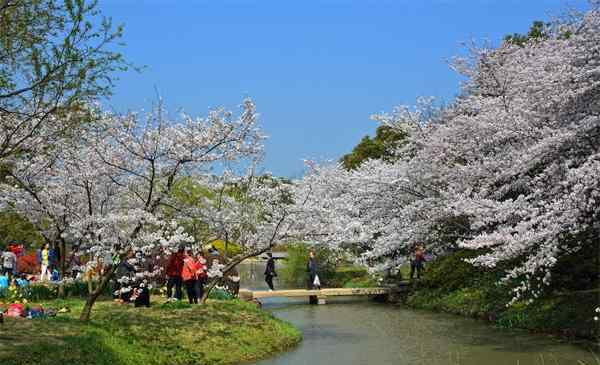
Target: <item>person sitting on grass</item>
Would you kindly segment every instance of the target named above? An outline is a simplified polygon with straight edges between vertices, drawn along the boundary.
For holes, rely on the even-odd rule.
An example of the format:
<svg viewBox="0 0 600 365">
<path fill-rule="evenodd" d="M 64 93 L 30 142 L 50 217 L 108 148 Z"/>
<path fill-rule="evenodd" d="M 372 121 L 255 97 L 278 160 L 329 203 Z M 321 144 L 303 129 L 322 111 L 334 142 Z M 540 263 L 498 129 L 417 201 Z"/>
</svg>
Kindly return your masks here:
<svg viewBox="0 0 600 365">
<path fill-rule="evenodd" d="M 146 307 L 150 307 L 150 292 L 146 280 L 145 282 L 140 283 L 137 287 L 133 289 L 133 293 L 130 300 L 134 301 L 135 308 L 144 306 Z"/>
</svg>

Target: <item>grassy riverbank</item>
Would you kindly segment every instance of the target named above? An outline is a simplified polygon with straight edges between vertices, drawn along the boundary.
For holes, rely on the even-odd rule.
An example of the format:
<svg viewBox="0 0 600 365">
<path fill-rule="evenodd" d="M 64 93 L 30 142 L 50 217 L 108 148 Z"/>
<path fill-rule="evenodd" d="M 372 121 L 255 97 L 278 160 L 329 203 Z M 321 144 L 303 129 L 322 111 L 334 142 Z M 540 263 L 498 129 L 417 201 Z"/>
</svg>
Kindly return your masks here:
<svg viewBox="0 0 600 365">
<path fill-rule="evenodd" d="M 237 301 L 213 301 L 204 306 L 178 308 L 158 305 L 148 308 L 134 308 L 109 302 L 99 302 L 94 310 L 90 324 L 81 323 L 77 318 L 84 302 L 80 300 L 57 301 L 46 304 L 53 307 L 69 305 L 73 312 L 48 319 L 6 319 L 4 324 L 0 326 L 0 365 L 34 365 L 75 364 L 98 365 L 102 364 L 121 365 L 234 364 L 249 362 L 283 351 L 297 344 L 301 339 L 301 333 L 291 325 L 278 319 L 248 303 Z"/>
<path fill-rule="evenodd" d="M 531 302 L 520 301 L 511 306 L 505 306 L 511 300 L 511 291 L 498 283 L 502 274 L 498 271 L 477 269 L 462 260 L 473 254 L 460 251 L 450 256 L 442 258 L 428 265 L 424 276 L 413 293 L 404 301 L 410 307 L 444 312 L 484 319 L 504 328 L 519 328 L 539 332 L 558 334 L 562 336 L 583 338 L 596 340 L 600 337 L 599 322 L 594 320 L 595 310 L 600 304 L 600 291 L 595 283 L 593 261 L 587 268 L 583 261 L 563 272 L 557 271 L 553 285 L 547 289 L 545 295 Z"/>
</svg>

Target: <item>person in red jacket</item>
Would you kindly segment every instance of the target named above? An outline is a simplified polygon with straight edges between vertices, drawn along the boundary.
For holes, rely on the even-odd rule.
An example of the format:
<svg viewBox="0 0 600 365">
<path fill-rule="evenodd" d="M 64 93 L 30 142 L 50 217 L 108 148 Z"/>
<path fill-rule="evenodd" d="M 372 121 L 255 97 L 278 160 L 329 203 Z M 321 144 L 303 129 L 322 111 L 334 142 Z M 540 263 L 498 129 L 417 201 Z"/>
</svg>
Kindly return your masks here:
<svg viewBox="0 0 600 365">
<path fill-rule="evenodd" d="M 187 296 L 190 304 L 198 304 L 198 294 L 196 285 L 197 283 L 199 271 L 201 270 L 201 266 L 199 262 L 194 256 L 191 249 L 188 248 L 185 254 L 183 266 L 182 275 L 183 282 L 186 288 Z"/>
<path fill-rule="evenodd" d="M 425 256 L 424 245 L 416 245 L 414 252 L 414 256 L 411 261 L 411 265 L 410 278 L 412 280 L 416 271 L 416 278 L 420 279 L 421 272 L 423 269 L 423 263 L 426 261 Z"/>
<path fill-rule="evenodd" d="M 184 249 L 182 245 L 176 253 L 172 254 L 169 258 L 166 270 L 167 278 L 167 294 L 168 300 L 176 299 L 177 300 L 181 300 L 182 296 L 182 272 L 184 264 Z M 173 292 L 172 291 L 173 287 L 175 287 L 175 297 L 172 296 Z"/>
</svg>

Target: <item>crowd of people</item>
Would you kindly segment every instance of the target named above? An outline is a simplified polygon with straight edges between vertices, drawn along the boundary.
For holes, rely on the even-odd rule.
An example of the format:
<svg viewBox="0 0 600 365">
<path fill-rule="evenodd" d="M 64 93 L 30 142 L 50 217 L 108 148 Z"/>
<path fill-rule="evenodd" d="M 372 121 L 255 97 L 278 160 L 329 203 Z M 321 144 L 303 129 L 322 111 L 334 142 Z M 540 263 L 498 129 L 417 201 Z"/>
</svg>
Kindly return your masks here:
<svg viewBox="0 0 600 365">
<path fill-rule="evenodd" d="M 0 251 L 0 290 L 9 286 L 24 287 L 30 285 L 31 283 L 45 281 L 60 281 L 60 275 L 57 265 L 57 252 L 51 248 L 47 243 L 40 249 L 36 251 L 36 267 L 39 267 L 39 271 L 35 272 L 27 271 L 29 272 L 21 271 L 19 267 L 19 259 L 25 255 L 25 250 L 23 245 L 14 244 L 10 244 Z"/>
<path fill-rule="evenodd" d="M 145 279 L 140 279 L 136 273 L 150 271 L 150 266 L 158 264 L 145 258 L 142 252 L 131 252 L 121 261 L 118 256 L 99 259 L 95 266 L 83 269 L 82 258 L 78 255 L 74 255 L 67 260 L 67 277 L 90 283 L 90 293 L 93 289 L 92 283 L 96 281 L 108 270 L 116 266 L 111 282 L 111 288 L 114 300 L 123 303 L 133 303 L 137 306 L 149 306 L 150 288 L 149 282 Z M 178 251 L 170 255 L 164 267 L 166 289 L 168 301 L 182 300 L 184 288 L 188 301 L 192 304 L 197 304 L 204 294 L 204 286 L 208 278 L 208 267 L 220 257 L 220 252 L 211 246 L 208 250 L 209 261 L 201 251 L 194 253 L 190 247 L 180 246 Z M 5 248 L 0 249 L 0 289 L 7 288 L 11 286 L 24 287 L 36 282 L 59 282 L 61 278 L 58 269 L 59 253 L 46 244 L 29 256 L 36 262 L 28 266 L 27 272 L 19 272 L 19 257 L 26 255 L 23 245 L 10 244 Z"/>
<path fill-rule="evenodd" d="M 185 287 L 188 300 L 190 304 L 197 304 L 199 299 L 204 295 L 204 285 L 208 277 L 207 272 L 207 261 L 201 251 L 194 254 L 191 248 L 180 247 L 178 251 L 170 256 L 166 267 L 167 283 L 167 297 L 169 301 L 182 299 L 182 287 Z"/>
<path fill-rule="evenodd" d="M 139 279 L 136 273 L 151 270 L 143 265 L 151 265 L 141 252 L 131 252 L 120 262 L 118 256 L 105 258 L 98 263 L 99 270 L 82 270 L 81 258 L 76 254 L 69 260 L 70 274 L 76 280 L 86 281 L 90 284 L 113 265 L 117 265 L 112 282 L 113 300 L 123 303 L 133 302 L 137 306 L 150 306 L 150 284 L 144 279 Z M 191 247 L 180 246 L 177 251 L 170 255 L 164 267 L 167 301 L 182 301 L 184 288 L 189 304 L 197 304 L 204 295 L 204 287 L 208 278 L 208 269 L 220 258 L 220 253 L 212 246 L 208 249 L 207 260 L 202 251 L 194 252 Z M 19 273 L 19 257 L 24 255 L 23 245 L 11 244 L 0 252 L 0 289 L 12 286 L 23 287 L 35 282 L 59 281 L 61 279 L 57 267 L 58 253 L 46 244 L 35 253 L 37 273 Z M 315 251 L 310 249 L 306 267 L 308 289 L 320 289 L 321 285 Z M 411 254 L 410 278 L 420 277 L 426 257 L 424 247 L 418 244 Z M 277 275 L 275 267 L 275 258 L 271 253 L 267 253 L 267 260 L 264 275 L 269 290 L 275 290 L 273 280 Z M 234 282 L 237 276 L 233 275 Z"/>
</svg>

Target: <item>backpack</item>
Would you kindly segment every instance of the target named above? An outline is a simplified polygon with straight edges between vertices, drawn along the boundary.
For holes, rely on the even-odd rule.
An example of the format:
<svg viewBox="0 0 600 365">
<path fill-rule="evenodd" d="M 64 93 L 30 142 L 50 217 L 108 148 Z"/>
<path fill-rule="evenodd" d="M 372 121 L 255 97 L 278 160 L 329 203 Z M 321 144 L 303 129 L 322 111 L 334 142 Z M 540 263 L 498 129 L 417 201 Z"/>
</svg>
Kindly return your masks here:
<svg viewBox="0 0 600 365">
<path fill-rule="evenodd" d="M 11 270 L 14 266 L 14 261 L 13 256 L 14 254 L 7 252 L 6 252 L 2 255 L 3 259 L 3 266 L 6 268 L 10 268 Z"/>
</svg>

